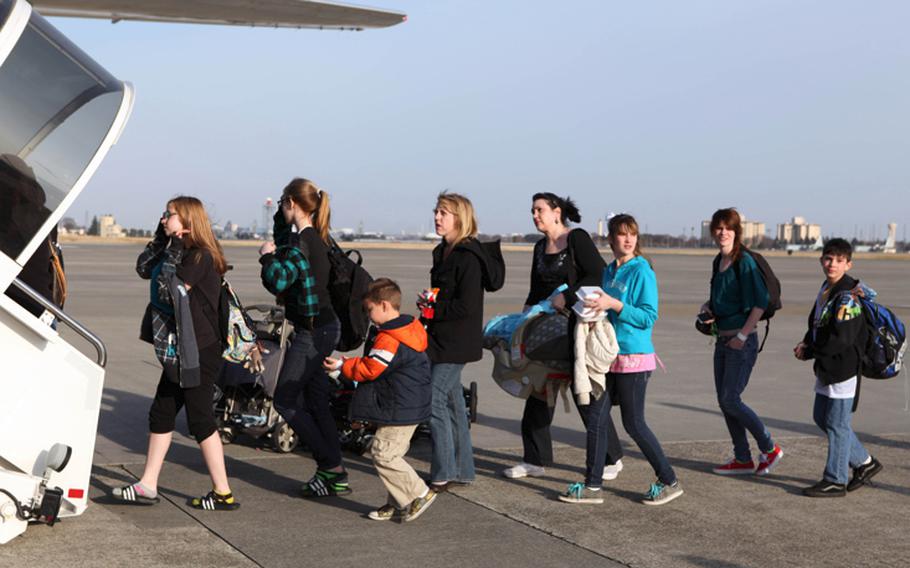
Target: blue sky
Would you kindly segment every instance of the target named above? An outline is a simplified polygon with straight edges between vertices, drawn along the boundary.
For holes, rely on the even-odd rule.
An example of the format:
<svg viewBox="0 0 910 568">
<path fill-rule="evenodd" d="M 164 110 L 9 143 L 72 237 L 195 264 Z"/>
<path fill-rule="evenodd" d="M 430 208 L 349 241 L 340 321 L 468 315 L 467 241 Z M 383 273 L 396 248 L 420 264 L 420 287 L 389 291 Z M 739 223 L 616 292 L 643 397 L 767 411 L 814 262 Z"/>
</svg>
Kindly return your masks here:
<svg viewBox="0 0 910 568">
<path fill-rule="evenodd" d="M 376 0 L 375 5 L 407 12 L 408 22 L 392 28 L 354 33 L 56 19 L 52 22 L 119 78 L 133 82 L 137 90 L 136 106 L 125 133 L 70 213 L 81 222 L 85 214 L 112 212 L 124 226 L 152 226 L 168 197 L 182 193 L 197 195 L 213 207 L 213 217 L 246 225 L 261 218 L 261 203 L 294 176 L 310 177 L 332 195 L 334 225 L 387 231 L 430 229 L 435 193 L 448 187 L 473 199 L 483 231 L 531 231 L 530 194 L 547 190 L 577 199 L 588 229 L 608 211 L 631 211 L 649 231 L 677 233 L 697 225 L 719 207 L 736 206 L 750 218 L 774 225 L 798 214 L 822 225 L 824 234 L 882 233 L 887 222 L 910 223 L 910 72 L 909 3 L 898 1 L 707 2 L 519 1 L 436 1 Z"/>
</svg>

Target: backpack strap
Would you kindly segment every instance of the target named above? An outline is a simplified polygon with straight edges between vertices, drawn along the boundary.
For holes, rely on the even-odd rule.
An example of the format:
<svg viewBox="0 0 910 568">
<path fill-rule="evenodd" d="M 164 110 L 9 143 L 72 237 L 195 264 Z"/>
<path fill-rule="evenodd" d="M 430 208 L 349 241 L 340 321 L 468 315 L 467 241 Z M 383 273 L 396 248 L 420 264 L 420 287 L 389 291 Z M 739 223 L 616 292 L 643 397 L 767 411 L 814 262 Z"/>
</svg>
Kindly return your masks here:
<svg viewBox="0 0 910 568">
<path fill-rule="evenodd" d="M 575 248 L 576 244 L 574 234 L 577 229 L 571 229 L 567 236 L 567 249 L 569 261 L 568 287 L 572 287 L 578 282 L 578 271 L 575 256 Z"/>
<path fill-rule="evenodd" d="M 52 284 L 52 300 L 58 307 L 63 308 L 67 297 L 67 281 L 64 269 L 63 263 L 58 244 L 48 237 L 47 244 L 49 248 L 51 268 L 53 281 Z"/>
<path fill-rule="evenodd" d="M 715 257 L 712 262 L 712 273 L 709 285 L 709 299 L 708 303 L 712 313 L 716 315 L 713 304 L 713 286 L 716 277 L 718 273 L 721 260 L 721 255 L 719 252 Z"/>
<path fill-rule="evenodd" d="M 762 351 L 769 334 L 770 324 L 770 320 L 765 320 L 766 326 L 764 337 L 757 352 L 757 353 L 761 353 L 761 351 Z"/>
</svg>

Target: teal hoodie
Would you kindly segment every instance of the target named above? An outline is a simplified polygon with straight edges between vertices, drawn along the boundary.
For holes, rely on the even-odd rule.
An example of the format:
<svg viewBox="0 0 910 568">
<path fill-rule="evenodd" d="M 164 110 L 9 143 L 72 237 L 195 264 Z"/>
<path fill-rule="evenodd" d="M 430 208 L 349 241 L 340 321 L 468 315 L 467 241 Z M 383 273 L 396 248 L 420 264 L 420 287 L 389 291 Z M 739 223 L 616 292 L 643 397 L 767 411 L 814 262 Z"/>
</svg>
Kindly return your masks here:
<svg viewBox="0 0 910 568">
<path fill-rule="evenodd" d="M 607 266 L 603 273 L 602 288 L 606 293 L 624 303 L 623 310 L 618 314 L 611 310 L 607 312 L 609 320 L 614 326 L 621 354 L 649 354 L 654 352 L 652 340 L 652 329 L 658 317 L 658 289 L 656 276 L 647 259 L 639 255 L 618 268 L 615 260 Z"/>
</svg>

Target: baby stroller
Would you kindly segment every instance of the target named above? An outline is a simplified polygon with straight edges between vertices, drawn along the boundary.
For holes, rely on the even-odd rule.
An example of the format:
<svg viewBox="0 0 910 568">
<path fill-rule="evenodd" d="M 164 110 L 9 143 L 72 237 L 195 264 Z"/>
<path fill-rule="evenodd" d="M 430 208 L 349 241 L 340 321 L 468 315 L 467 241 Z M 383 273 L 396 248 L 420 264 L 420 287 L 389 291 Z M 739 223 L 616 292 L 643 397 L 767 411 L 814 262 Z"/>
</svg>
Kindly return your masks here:
<svg viewBox="0 0 910 568">
<path fill-rule="evenodd" d="M 376 430 L 376 426 L 372 424 L 356 421 L 350 419 L 350 404 L 357 385 L 352 381 L 341 379 L 334 379 L 337 388 L 332 394 L 330 404 L 337 427 L 342 448 L 347 451 L 360 455 L 364 454 L 370 449 Z M 466 411 L 469 426 L 477 421 L 477 404 L 478 398 L 476 381 L 472 381 L 468 387 L 463 387 L 463 394 L 465 399 Z M 431 437 L 431 430 L 428 421 L 419 425 L 413 437 Z"/>
<path fill-rule="evenodd" d="M 356 385 L 351 381 L 345 380 L 340 379 L 332 379 L 335 384 L 335 390 L 331 393 L 330 404 L 331 412 L 337 428 L 342 449 L 360 455 L 366 453 L 371 447 L 375 434 L 376 426 L 371 424 L 350 419 L 350 407 Z"/>
<path fill-rule="evenodd" d="M 230 445 L 239 434 L 244 433 L 256 439 L 266 438 L 274 450 L 281 453 L 291 452 L 299 443 L 298 437 L 278 413 L 273 404 L 273 397 L 289 340 L 293 327 L 285 320 L 283 308 L 278 305 L 247 305 L 244 310 L 252 322 L 262 353 L 264 368 L 263 373 L 256 373 L 236 363 L 225 362 L 216 392 L 214 405 L 217 426 L 223 443 Z"/>
</svg>

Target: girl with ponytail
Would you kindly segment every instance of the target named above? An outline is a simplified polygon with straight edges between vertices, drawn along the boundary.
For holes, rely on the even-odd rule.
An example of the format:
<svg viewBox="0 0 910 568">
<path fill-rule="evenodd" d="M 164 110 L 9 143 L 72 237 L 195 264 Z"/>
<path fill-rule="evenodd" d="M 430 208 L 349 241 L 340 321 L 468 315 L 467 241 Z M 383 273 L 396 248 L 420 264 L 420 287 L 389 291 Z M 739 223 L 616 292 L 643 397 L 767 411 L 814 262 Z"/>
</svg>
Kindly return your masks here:
<svg viewBox="0 0 910 568">
<path fill-rule="evenodd" d="M 331 268 L 328 254 L 331 241 L 329 195 L 310 180 L 296 177 L 284 188 L 274 220 L 274 242 L 265 243 L 260 250 L 261 275 L 264 286 L 284 304 L 286 318 L 294 324 L 295 332 L 280 372 L 274 398 L 276 409 L 305 445 L 311 448 L 317 464 L 317 472 L 301 489 L 303 497 L 319 497 L 350 494 L 347 473 L 342 463 L 341 449 L 335 422 L 329 407 L 330 382 L 322 367 L 322 360 L 332 353 L 340 338 L 340 323 L 333 309 L 327 287 Z"/>
</svg>

